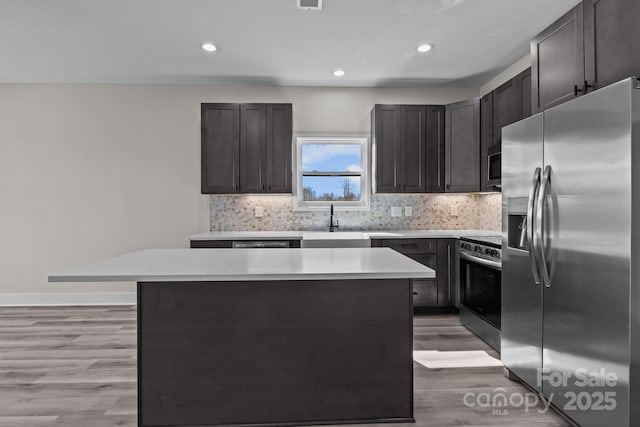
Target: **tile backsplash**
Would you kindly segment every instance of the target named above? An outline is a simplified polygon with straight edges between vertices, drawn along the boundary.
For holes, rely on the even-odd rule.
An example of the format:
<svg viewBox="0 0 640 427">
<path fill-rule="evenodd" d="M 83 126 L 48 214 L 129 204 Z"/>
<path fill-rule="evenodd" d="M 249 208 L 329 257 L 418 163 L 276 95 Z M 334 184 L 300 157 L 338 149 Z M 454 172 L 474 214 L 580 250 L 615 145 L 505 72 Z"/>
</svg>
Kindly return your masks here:
<svg viewBox="0 0 640 427">
<path fill-rule="evenodd" d="M 341 230 L 444 229 L 477 229 L 501 231 L 501 194 L 377 194 L 372 196 L 371 211 L 336 211 L 335 218 L 339 221 Z M 210 231 L 227 231 L 254 230 L 267 231 L 290 230 L 328 230 L 329 212 L 297 212 L 293 210 L 293 198 L 289 195 L 210 195 L 209 201 L 210 211 Z M 412 212 L 412 216 L 391 217 L 391 210 L 393 206 L 403 208 L 410 205 Z M 262 207 L 263 217 L 255 217 L 255 207 Z M 457 211 L 457 216 L 451 216 L 452 205 Z"/>
</svg>

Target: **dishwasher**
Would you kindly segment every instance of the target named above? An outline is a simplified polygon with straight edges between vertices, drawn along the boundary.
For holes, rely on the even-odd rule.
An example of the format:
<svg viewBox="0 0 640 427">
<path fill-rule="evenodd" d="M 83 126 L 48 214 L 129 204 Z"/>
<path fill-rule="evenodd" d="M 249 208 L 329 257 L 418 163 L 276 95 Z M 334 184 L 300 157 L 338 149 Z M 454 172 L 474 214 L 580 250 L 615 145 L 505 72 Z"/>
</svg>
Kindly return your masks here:
<svg viewBox="0 0 640 427">
<path fill-rule="evenodd" d="M 257 241 L 249 240 L 247 241 L 233 241 L 232 248 L 290 248 L 290 241 L 281 241 L 275 240 Z"/>
</svg>

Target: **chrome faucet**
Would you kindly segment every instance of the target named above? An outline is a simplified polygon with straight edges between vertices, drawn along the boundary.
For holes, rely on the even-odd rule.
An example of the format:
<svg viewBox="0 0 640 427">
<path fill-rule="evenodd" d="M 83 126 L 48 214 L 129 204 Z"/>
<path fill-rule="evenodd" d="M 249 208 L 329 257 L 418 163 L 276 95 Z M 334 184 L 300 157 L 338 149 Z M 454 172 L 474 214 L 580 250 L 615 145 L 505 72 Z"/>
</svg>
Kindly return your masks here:
<svg viewBox="0 0 640 427">
<path fill-rule="evenodd" d="M 334 233 L 335 229 L 339 228 L 339 223 L 337 219 L 334 225 L 334 206 L 335 205 L 331 204 L 330 209 L 330 222 L 329 231 Z"/>
</svg>

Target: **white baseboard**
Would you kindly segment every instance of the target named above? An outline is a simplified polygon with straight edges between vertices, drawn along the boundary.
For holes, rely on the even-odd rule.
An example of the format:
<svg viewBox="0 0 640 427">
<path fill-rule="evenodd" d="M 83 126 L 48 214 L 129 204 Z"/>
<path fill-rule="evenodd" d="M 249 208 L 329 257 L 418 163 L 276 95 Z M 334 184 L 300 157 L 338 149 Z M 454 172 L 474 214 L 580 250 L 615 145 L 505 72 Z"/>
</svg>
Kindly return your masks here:
<svg viewBox="0 0 640 427">
<path fill-rule="evenodd" d="M 0 306 L 50 306 L 73 305 L 135 305 L 137 301 L 136 293 L 126 293 L 121 293 L 26 293 L 16 294 L 0 293 Z"/>
</svg>

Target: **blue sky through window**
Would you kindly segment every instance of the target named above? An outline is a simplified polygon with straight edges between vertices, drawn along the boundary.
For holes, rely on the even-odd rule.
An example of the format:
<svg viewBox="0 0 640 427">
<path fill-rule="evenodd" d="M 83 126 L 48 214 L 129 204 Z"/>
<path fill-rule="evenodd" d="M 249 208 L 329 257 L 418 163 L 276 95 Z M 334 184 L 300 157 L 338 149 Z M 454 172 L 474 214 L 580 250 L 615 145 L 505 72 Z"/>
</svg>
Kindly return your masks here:
<svg viewBox="0 0 640 427">
<path fill-rule="evenodd" d="M 360 144 L 338 144 L 309 143 L 301 145 L 301 160 L 302 172 L 362 172 L 362 156 Z M 303 176 L 302 182 L 303 190 L 303 199 L 307 201 L 322 200 L 353 200 L 357 201 L 361 199 L 361 179 L 357 176 Z"/>
<path fill-rule="evenodd" d="M 302 171 L 307 172 L 315 171 L 322 172 L 362 171 L 361 145 L 357 144 L 303 144 L 301 156 L 302 158 Z"/>
</svg>

